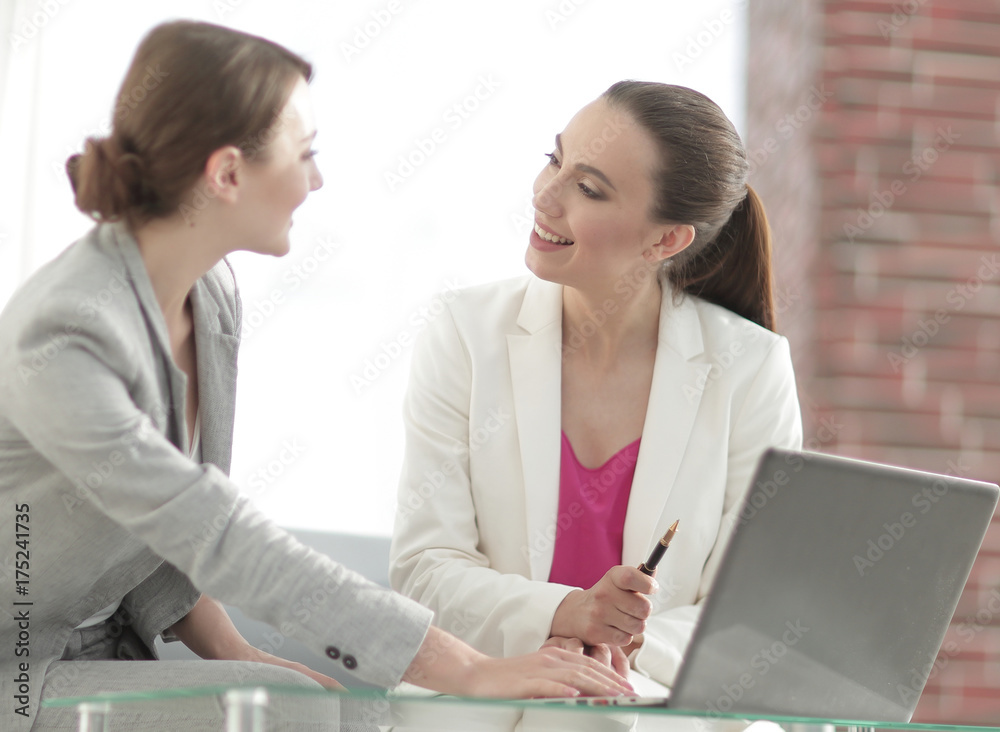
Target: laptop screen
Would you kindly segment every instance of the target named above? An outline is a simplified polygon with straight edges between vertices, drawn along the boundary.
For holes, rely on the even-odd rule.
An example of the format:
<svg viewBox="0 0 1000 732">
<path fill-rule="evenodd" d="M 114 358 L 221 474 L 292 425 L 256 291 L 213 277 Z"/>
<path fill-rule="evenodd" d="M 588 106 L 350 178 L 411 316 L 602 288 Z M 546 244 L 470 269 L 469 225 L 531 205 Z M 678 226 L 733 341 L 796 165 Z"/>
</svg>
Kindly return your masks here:
<svg viewBox="0 0 1000 732">
<path fill-rule="evenodd" d="M 820 454 L 772 449 L 765 453 L 743 501 L 717 574 L 672 691 L 672 708 L 879 721 L 908 721 L 930 673 L 997 502 L 998 487 L 991 484 Z"/>
</svg>

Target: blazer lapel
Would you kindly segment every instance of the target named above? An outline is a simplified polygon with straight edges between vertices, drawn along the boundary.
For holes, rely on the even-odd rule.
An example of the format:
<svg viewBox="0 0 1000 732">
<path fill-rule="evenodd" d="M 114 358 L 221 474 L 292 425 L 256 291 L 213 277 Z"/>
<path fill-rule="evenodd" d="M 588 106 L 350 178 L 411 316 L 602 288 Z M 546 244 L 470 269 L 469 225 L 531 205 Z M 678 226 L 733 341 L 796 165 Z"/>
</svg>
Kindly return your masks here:
<svg viewBox="0 0 1000 732">
<path fill-rule="evenodd" d="M 704 352 L 704 348 L 697 311 L 691 299 L 686 297 L 679 305 L 674 305 L 672 290 L 664 285 L 660 314 L 659 338 L 649 399 L 624 528 L 623 563 L 634 566 L 645 560 L 650 549 L 674 519 L 660 511 L 649 511 L 649 506 L 666 506 L 680 465 L 684 458 L 710 365 L 690 361 Z"/>
<path fill-rule="evenodd" d="M 162 360 L 166 383 L 165 393 L 169 402 L 161 405 L 163 413 L 150 415 L 159 428 L 164 429 L 168 438 L 177 446 L 188 444 L 187 426 L 185 418 L 186 402 L 186 376 L 173 362 L 169 336 L 163 314 L 156 297 L 137 243 L 124 224 L 119 223 L 102 227 L 113 240 L 122 258 L 128 278 L 152 337 L 153 348 Z"/>
<path fill-rule="evenodd" d="M 561 398 L 562 286 L 532 278 L 527 287 L 517 321 L 522 333 L 507 336 L 514 405 L 524 482 L 528 542 L 532 549 L 530 556 L 530 579 L 544 581 L 548 579 L 554 553 L 554 535 L 558 510 L 561 437 Z"/>
<path fill-rule="evenodd" d="M 231 442 L 235 410 L 235 390 L 238 338 L 223 332 L 220 324 L 218 304 L 202 278 L 197 281 L 191 291 L 194 326 L 201 426 L 202 462 L 214 464 L 228 474 L 231 461 Z M 106 227 L 121 253 L 127 274 L 151 333 L 155 348 L 162 359 L 170 403 L 163 405 L 168 411 L 167 437 L 186 455 L 190 444 L 186 419 L 186 375 L 173 361 L 166 324 L 136 242 L 124 226 L 119 224 Z"/>
<path fill-rule="evenodd" d="M 220 326 L 218 304 L 208 291 L 204 281 L 199 279 L 191 291 L 194 321 L 200 416 L 202 463 L 213 463 L 228 475 L 231 463 L 232 439 L 235 412 L 235 386 L 237 371 L 238 338 L 223 332 Z"/>
</svg>

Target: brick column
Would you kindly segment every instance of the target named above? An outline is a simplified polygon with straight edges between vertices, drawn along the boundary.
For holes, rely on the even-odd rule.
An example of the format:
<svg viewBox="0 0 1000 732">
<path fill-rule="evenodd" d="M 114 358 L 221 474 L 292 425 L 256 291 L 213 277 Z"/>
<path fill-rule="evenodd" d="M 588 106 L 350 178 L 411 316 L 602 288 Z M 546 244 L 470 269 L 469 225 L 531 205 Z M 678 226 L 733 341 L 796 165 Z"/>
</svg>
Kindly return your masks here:
<svg viewBox="0 0 1000 732">
<path fill-rule="evenodd" d="M 811 382 L 815 367 L 815 291 L 811 271 L 819 250 L 818 212 L 820 191 L 812 137 L 819 115 L 830 94 L 819 82 L 819 73 L 822 11 L 818 0 L 772 0 L 749 3 L 747 126 L 746 146 L 751 165 L 750 182 L 765 203 L 773 234 L 778 330 L 789 338 L 799 386 L 806 439 L 814 449 L 824 449 L 817 433 L 825 407 L 815 399 Z"/>
<path fill-rule="evenodd" d="M 833 93 L 820 112 L 813 145 L 817 163 L 819 242 L 809 283 L 811 313 L 793 318 L 809 321 L 812 357 L 803 359 L 800 377 L 812 402 L 843 425 L 826 449 L 843 454 L 997 482 L 1000 477 L 1000 115 L 1000 3 L 961 0 L 825 1 L 818 6 L 822 29 L 819 86 Z M 927 659 L 928 684 L 914 719 L 924 722 L 996 722 L 1000 710 L 1000 528 L 994 522 L 938 659 Z M 772 58 L 789 36 L 782 17 L 790 3 L 766 2 L 777 23 L 777 44 L 755 32 L 751 13 L 750 63 L 761 48 Z M 783 68 L 801 89 L 800 58 L 793 54 Z M 751 72 L 750 97 L 768 92 Z M 804 173 L 792 167 L 786 190 Z"/>
</svg>

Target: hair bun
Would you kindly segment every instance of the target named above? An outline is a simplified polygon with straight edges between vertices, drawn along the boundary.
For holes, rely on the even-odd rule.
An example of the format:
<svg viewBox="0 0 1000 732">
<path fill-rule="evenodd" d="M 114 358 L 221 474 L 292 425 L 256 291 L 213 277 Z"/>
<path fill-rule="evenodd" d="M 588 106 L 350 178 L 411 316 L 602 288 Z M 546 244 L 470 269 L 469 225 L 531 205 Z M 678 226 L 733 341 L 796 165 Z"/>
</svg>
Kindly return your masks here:
<svg viewBox="0 0 1000 732">
<path fill-rule="evenodd" d="M 158 201 L 158 197 L 149 183 L 150 178 L 148 169 L 145 161 L 139 154 L 132 152 L 122 152 L 114 163 L 115 170 L 118 176 L 129 189 L 131 195 L 130 204 L 142 208 L 150 208 L 155 206 Z"/>
<path fill-rule="evenodd" d="M 141 184 L 145 175 L 145 166 L 142 160 L 137 154 L 125 152 L 120 154 L 112 163 L 118 176 L 129 186 Z"/>
<path fill-rule="evenodd" d="M 79 174 L 82 158 L 82 154 L 73 154 L 66 160 L 65 167 L 66 172 L 71 184 L 74 195 L 76 195 L 78 188 L 78 182 Z"/>
<path fill-rule="evenodd" d="M 147 173 L 145 164 L 138 154 L 123 151 L 118 143 L 111 137 L 101 138 L 91 137 L 86 140 L 83 154 L 74 155 L 67 159 L 66 169 L 74 191 L 78 208 L 101 221 L 118 221 L 135 208 L 151 203 L 154 197 L 146 181 Z"/>
</svg>

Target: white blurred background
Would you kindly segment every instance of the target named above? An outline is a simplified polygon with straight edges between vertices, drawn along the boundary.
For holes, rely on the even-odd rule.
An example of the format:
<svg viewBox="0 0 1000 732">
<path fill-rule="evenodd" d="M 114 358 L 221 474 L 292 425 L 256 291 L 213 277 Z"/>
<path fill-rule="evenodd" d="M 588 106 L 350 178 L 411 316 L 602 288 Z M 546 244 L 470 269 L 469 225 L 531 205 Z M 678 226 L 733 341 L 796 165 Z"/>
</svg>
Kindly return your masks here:
<svg viewBox="0 0 1000 732">
<path fill-rule="evenodd" d="M 574 113 L 618 79 L 631 78 L 692 86 L 717 101 L 742 132 L 746 75 L 746 0 L 707 0 L 693 4 L 656 0 L 519 0 L 487 3 L 467 0 L 383 0 L 335 3 L 311 0 L 1 0 L 0 22 L 0 306 L 29 274 L 91 228 L 92 223 L 75 209 L 62 164 L 90 136 L 107 132 L 119 83 L 141 36 L 160 21 L 185 17 L 219 23 L 275 40 L 313 62 L 316 72 L 312 90 L 319 128 L 316 146 L 325 184 L 296 212 L 291 254 L 281 260 L 245 254 L 232 257 L 242 288 L 245 318 L 232 477 L 277 522 L 292 527 L 381 536 L 390 534 L 404 441 L 400 415 L 413 338 L 439 309 L 438 292 L 522 274 L 531 212 L 531 184 L 559 132 Z"/>
</svg>

